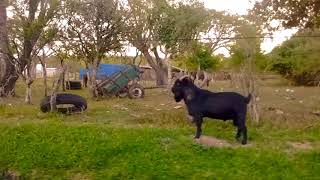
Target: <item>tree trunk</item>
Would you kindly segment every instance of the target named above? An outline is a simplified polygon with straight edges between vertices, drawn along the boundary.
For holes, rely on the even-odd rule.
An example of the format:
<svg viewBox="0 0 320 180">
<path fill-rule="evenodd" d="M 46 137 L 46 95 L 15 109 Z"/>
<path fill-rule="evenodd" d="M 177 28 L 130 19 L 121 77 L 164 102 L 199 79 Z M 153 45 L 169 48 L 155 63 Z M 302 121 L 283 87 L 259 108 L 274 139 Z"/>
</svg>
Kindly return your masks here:
<svg viewBox="0 0 320 180">
<path fill-rule="evenodd" d="M 27 82 L 26 92 L 25 99 L 25 103 L 30 104 L 31 104 L 31 91 L 32 93 L 31 89 L 31 85 L 28 81 L 30 80 L 25 80 L 27 81 L 26 84 Z"/>
<path fill-rule="evenodd" d="M 43 72 L 43 76 L 44 90 L 44 96 L 48 96 L 48 92 L 47 79 L 47 73 L 45 68 Z"/>
<path fill-rule="evenodd" d="M 62 78 L 61 82 L 63 83 L 61 83 L 62 87 L 62 91 L 65 92 L 66 90 L 65 76 L 65 71 L 63 71 Z"/>
<path fill-rule="evenodd" d="M 242 92 L 242 94 L 246 95 L 251 94 L 252 96 L 251 100 L 248 106 L 249 108 L 248 114 L 249 113 L 251 118 L 253 121 L 251 122 L 259 123 L 260 119 L 260 115 L 259 112 L 257 99 L 258 93 L 257 85 L 253 73 L 246 69 L 243 69 L 242 72 L 238 73 L 233 73 L 232 78 L 234 82 L 234 86 L 237 87 L 239 87 Z"/>
<path fill-rule="evenodd" d="M 168 80 L 168 84 L 167 82 L 168 86 L 169 91 L 170 90 L 172 85 L 172 68 L 170 59 L 165 60 L 167 61 L 167 66 L 168 74 L 167 72 Z"/>
<path fill-rule="evenodd" d="M 56 96 L 59 89 L 60 85 L 62 82 L 63 75 L 65 71 L 65 68 L 63 67 L 62 66 L 58 79 L 54 81 L 53 86 L 53 87 L 50 100 L 51 112 L 55 112 L 57 111 L 56 104 Z"/>
<path fill-rule="evenodd" d="M 89 92 L 92 98 L 96 98 L 98 97 L 97 80 L 97 75 L 98 65 L 95 64 L 90 66 L 92 67 L 88 70 L 92 72 L 89 72 L 89 77 L 88 75 L 89 83 Z"/>
<path fill-rule="evenodd" d="M 42 68 L 43 72 L 43 76 L 44 90 L 44 96 L 47 96 L 48 94 L 47 78 L 47 73 L 46 66 L 42 59 L 40 57 L 40 61 Z"/>
<path fill-rule="evenodd" d="M 249 75 L 250 87 L 249 93 L 251 93 L 252 97 L 252 98 L 249 105 L 250 113 L 251 117 L 255 123 L 259 123 L 260 119 L 260 115 L 258 107 L 257 96 L 257 85 L 254 77 L 252 73 Z"/>
<path fill-rule="evenodd" d="M 61 68 L 63 69 L 62 74 L 61 83 L 62 87 L 62 91 L 65 92 L 66 91 L 65 82 L 65 75 L 67 70 L 65 69 L 69 68 L 64 64 L 64 60 L 62 58 L 61 61 Z"/>
<path fill-rule="evenodd" d="M 201 68 L 199 64 L 198 67 L 195 77 L 195 80 L 194 81 L 195 85 L 199 87 L 200 83 L 200 78 Z"/>
<path fill-rule="evenodd" d="M 202 71 L 203 75 L 203 79 L 201 82 L 199 78 L 199 87 L 202 88 L 206 85 L 208 88 L 209 84 L 209 79 L 208 74 L 204 71 Z"/>
<path fill-rule="evenodd" d="M 147 49 L 143 49 L 142 52 L 150 66 L 152 67 L 155 72 L 156 78 L 156 85 L 159 86 L 163 86 L 167 84 L 168 77 L 168 73 L 166 68 L 162 66 L 161 67 L 159 62 L 157 65 L 154 61 L 153 57 L 150 54 Z"/>
<path fill-rule="evenodd" d="M 18 76 L 15 70 L 15 68 L 9 56 L 8 55 L 8 43 L 7 24 L 6 3 L 5 1 L 1 0 L 0 3 L 0 97 L 5 97 L 9 95 L 14 95 L 14 93 L 15 83 L 18 78 Z"/>
<path fill-rule="evenodd" d="M 0 97 L 14 96 L 15 94 L 15 85 L 18 78 L 19 77 L 15 70 L 14 66 L 12 64 L 7 56 L 2 54 L 0 57 L 0 76 L 1 74 L 0 81 Z"/>
<path fill-rule="evenodd" d="M 30 104 L 31 104 L 31 97 L 32 99 L 31 93 L 32 89 L 31 91 L 31 86 L 34 80 L 33 79 L 32 74 L 31 70 L 32 72 L 32 66 L 30 65 L 28 65 L 26 71 L 25 81 L 26 83 L 26 90 L 25 99 L 25 103 Z"/>
<path fill-rule="evenodd" d="M 154 69 L 156 77 L 156 85 L 159 86 L 163 86 L 167 84 L 168 82 L 167 83 L 168 78 L 167 77 L 168 75 L 166 70 L 159 68 L 155 68 L 157 69 Z"/>
</svg>

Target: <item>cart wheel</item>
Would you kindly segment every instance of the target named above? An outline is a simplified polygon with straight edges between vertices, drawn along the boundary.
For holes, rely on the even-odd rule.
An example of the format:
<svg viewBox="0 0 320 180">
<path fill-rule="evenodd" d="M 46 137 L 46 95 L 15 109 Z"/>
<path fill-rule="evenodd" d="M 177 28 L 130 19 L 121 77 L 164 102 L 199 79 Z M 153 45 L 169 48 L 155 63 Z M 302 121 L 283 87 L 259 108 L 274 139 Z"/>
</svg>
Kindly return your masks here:
<svg viewBox="0 0 320 180">
<path fill-rule="evenodd" d="M 130 87 L 129 88 L 128 93 L 130 98 L 134 99 L 139 98 L 143 98 L 144 96 L 144 89 L 141 85 L 137 84 L 135 84 Z"/>
<path fill-rule="evenodd" d="M 126 91 L 122 91 L 124 92 L 120 92 L 116 95 L 119 96 L 117 97 L 124 98 L 128 96 L 128 92 Z"/>
</svg>

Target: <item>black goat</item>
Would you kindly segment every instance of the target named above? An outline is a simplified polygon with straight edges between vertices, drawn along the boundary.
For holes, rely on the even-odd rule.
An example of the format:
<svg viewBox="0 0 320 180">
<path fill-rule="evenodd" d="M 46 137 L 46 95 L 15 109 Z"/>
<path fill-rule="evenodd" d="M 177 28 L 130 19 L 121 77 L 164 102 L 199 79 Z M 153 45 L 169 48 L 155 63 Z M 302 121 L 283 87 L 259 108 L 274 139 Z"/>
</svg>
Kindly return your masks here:
<svg viewBox="0 0 320 180">
<path fill-rule="evenodd" d="M 233 92 L 223 92 L 215 93 L 205 90 L 201 89 L 194 85 L 191 79 L 187 77 L 184 77 L 176 80 L 171 90 L 172 90 L 176 102 L 181 102 L 179 101 L 184 100 L 189 114 L 188 116 L 191 121 L 196 124 L 197 129 L 196 131 L 195 138 L 200 138 L 202 130 L 201 128 L 204 117 L 223 120 L 233 120 L 233 124 L 238 127 L 236 138 L 238 141 L 243 134 L 242 144 L 247 144 L 247 129 L 245 124 L 246 118 L 247 108 L 247 104 L 250 102 L 251 96 L 245 97 L 237 93 Z"/>
</svg>

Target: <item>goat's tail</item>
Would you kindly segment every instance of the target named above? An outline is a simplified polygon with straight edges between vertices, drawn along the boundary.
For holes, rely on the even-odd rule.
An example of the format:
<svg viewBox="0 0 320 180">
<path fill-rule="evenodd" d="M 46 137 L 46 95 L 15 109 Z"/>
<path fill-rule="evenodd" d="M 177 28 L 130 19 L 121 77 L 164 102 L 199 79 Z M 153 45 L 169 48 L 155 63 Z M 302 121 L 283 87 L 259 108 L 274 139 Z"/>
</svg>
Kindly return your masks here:
<svg viewBox="0 0 320 180">
<path fill-rule="evenodd" d="M 249 95 L 245 98 L 245 102 L 248 104 L 250 101 L 252 97 L 252 96 L 249 92 Z"/>
</svg>

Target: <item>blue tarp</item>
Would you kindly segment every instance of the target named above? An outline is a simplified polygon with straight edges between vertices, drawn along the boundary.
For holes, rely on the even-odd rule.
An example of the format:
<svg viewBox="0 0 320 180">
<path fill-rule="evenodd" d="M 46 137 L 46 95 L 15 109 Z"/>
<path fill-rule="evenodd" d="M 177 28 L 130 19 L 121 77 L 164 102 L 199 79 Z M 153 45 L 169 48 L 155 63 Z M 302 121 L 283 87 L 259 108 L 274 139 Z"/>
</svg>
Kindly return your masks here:
<svg viewBox="0 0 320 180">
<path fill-rule="evenodd" d="M 129 66 L 130 65 L 116 64 L 100 64 L 97 74 L 97 80 L 99 80 L 104 79 L 102 78 L 106 76 L 108 77 L 112 76 L 115 72 L 116 73 Z M 88 69 L 80 69 L 80 79 L 83 79 L 84 75 L 87 75 Z"/>
</svg>

